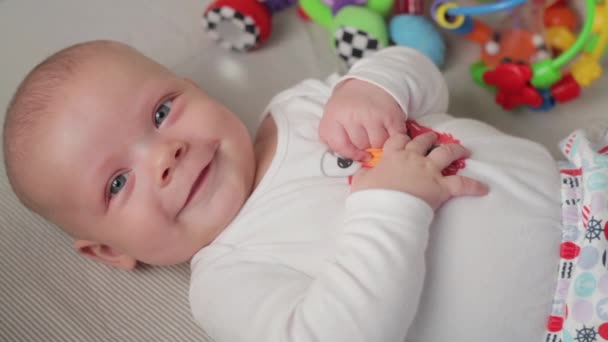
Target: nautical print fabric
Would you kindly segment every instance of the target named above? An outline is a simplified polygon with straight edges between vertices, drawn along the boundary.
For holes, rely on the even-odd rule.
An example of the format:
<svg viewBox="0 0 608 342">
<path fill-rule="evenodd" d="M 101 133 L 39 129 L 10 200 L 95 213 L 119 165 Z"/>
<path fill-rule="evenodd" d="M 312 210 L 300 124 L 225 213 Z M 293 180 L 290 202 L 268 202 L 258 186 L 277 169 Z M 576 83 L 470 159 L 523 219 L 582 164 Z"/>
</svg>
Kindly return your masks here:
<svg viewBox="0 0 608 342">
<path fill-rule="evenodd" d="M 563 234 L 560 249 L 560 259 L 557 284 L 551 315 L 549 319 L 544 342 L 583 342 L 608 341 L 608 152 L 608 134 L 597 143 L 591 142 L 583 130 L 573 132 L 559 145 L 567 160 L 560 167 L 561 181 Z"/>
</svg>

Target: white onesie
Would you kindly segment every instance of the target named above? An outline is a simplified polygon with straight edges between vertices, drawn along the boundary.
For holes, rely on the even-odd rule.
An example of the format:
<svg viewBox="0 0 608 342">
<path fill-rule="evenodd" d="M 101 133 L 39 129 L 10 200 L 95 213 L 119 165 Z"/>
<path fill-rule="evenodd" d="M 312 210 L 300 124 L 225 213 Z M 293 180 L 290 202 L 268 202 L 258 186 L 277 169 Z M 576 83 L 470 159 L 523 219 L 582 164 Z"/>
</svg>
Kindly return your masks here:
<svg viewBox="0 0 608 342">
<path fill-rule="evenodd" d="M 344 78 L 333 77 L 327 82 L 307 80 L 277 95 L 268 106 L 278 130 L 276 153 L 266 174 L 238 215 L 216 240 L 196 254 L 191 263 L 192 271 L 190 302 L 194 317 L 215 341 L 235 341 L 428 342 L 487 342 L 540 341 L 544 334 L 555 286 L 561 235 L 560 220 L 560 179 L 556 165 L 547 151 L 537 143 L 506 135 L 482 122 L 454 118 L 446 114 L 448 95 L 443 78 L 432 62 L 416 51 L 403 47 L 391 47 L 355 64 Z M 483 197 L 463 197 L 449 200 L 435 215 L 426 203 L 407 194 L 385 190 L 368 190 L 351 194 L 348 179 L 361 165 L 337 157 L 319 140 L 318 129 L 324 105 L 336 84 L 345 78 L 358 78 L 380 86 L 393 95 L 411 119 L 423 126 L 449 135 L 471 150 L 473 154 L 457 172 L 489 184 L 491 193 Z"/>
</svg>

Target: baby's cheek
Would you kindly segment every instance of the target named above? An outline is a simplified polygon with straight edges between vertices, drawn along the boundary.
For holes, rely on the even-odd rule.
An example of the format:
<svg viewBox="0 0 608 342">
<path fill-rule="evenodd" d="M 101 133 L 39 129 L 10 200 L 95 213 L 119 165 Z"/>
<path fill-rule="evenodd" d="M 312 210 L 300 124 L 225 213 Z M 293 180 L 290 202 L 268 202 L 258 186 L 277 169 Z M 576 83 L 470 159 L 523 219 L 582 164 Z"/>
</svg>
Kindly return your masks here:
<svg viewBox="0 0 608 342">
<path fill-rule="evenodd" d="M 145 236 L 154 237 L 162 231 L 162 227 L 168 224 L 170 215 L 167 209 L 163 207 L 161 203 L 155 203 L 141 199 L 141 200 L 134 199 L 133 201 L 138 202 L 137 205 L 132 206 L 126 210 L 127 212 L 123 220 L 123 229 L 130 233 L 131 237 L 135 240 L 139 238 L 140 239 Z"/>
</svg>

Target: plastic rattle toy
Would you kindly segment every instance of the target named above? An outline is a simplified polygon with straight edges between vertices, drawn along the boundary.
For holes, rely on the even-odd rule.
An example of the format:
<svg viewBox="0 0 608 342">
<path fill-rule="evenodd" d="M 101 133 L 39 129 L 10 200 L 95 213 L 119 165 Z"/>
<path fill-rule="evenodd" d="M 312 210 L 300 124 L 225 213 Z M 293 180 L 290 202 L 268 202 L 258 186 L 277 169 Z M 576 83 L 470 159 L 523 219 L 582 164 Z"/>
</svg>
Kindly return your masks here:
<svg viewBox="0 0 608 342">
<path fill-rule="evenodd" d="M 423 17 L 423 0 L 299 0 L 236 0 L 216 0 L 207 7 L 202 16 L 203 26 L 208 35 L 222 46 L 231 50 L 241 52 L 250 51 L 258 47 L 270 37 L 272 29 L 272 15 L 297 3 L 298 14 L 302 18 L 316 22 L 327 29 L 332 34 L 331 40 L 340 58 L 349 66 L 361 59 L 392 43 L 409 46 L 423 52 L 440 67 L 444 61 L 445 46 L 441 37 L 432 24 Z M 390 24 L 390 36 L 387 21 L 394 14 Z"/>
<path fill-rule="evenodd" d="M 331 39 L 340 58 L 349 66 L 353 64 L 360 59 L 370 55 L 380 49 L 389 45 L 389 36 L 386 21 L 392 10 L 393 0 L 300 0 L 299 5 L 306 16 L 316 23 L 326 28 L 332 35 Z"/>
<path fill-rule="evenodd" d="M 438 66 L 442 65 L 444 58 L 445 46 L 441 37 L 432 24 L 422 17 L 424 0 L 300 0 L 299 7 L 303 17 L 308 18 L 326 28 L 332 35 L 332 42 L 336 49 L 339 56 L 349 66 L 361 59 L 392 43 L 408 46 L 419 50 L 431 58 Z M 390 24 L 386 24 L 390 17 Z"/>
<path fill-rule="evenodd" d="M 581 33 L 576 37 L 572 31 L 576 25 L 576 15 L 560 0 L 548 7 L 541 0 L 530 4 L 523 0 L 506 0 L 487 4 L 461 7 L 455 3 L 440 0 L 433 3 L 432 16 L 439 26 L 482 45 L 482 60 L 472 65 L 470 69 L 473 78 L 478 84 L 496 91 L 496 102 L 507 110 L 523 105 L 535 110 L 549 110 L 559 103 L 569 102 L 579 97 L 582 87 L 587 87 L 602 75 L 600 60 L 605 51 L 608 38 L 608 0 L 585 0 L 586 14 Z M 520 30 L 515 28 L 507 32 L 495 32 L 487 25 L 471 16 L 507 10 L 522 13 L 522 5 L 530 5 L 528 15 L 532 18 L 541 18 L 539 25 Z"/>
<path fill-rule="evenodd" d="M 413 120 L 406 120 L 407 134 L 412 139 L 427 132 L 434 132 L 438 137 L 435 145 L 426 153 L 428 154 L 435 148 L 445 144 L 460 144 L 460 140 L 456 139 L 449 133 L 435 131 L 428 127 L 424 126 Z M 383 150 L 378 148 L 369 148 L 365 150 L 371 155 L 370 160 L 362 163 L 362 167 L 367 168 L 372 168 L 376 166 L 381 159 L 383 154 Z M 453 161 L 449 166 L 442 170 L 442 174 L 445 176 L 455 175 L 462 169 L 466 166 L 466 157 Z"/>
<path fill-rule="evenodd" d="M 219 42 L 221 46 L 239 52 L 249 51 L 258 47 L 270 37 L 272 29 L 272 15 L 295 4 L 298 0 L 216 0 L 207 7 L 202 16 L 203 28 L 209 35 L 213 39 Z"/>
</svg>

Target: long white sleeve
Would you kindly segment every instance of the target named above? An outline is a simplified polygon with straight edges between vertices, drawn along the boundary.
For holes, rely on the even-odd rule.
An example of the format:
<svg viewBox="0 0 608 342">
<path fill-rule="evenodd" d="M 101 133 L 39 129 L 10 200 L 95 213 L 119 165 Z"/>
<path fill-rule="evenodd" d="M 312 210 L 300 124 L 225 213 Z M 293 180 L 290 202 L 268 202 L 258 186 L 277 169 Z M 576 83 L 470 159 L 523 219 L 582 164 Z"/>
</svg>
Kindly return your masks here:
<svg viewBox="0 0 608 342">
<path fill-rule="evenodd" d="M 269 342 L 312 341 L 351 342 L 362 341 L 402 342 L 416 312 L 425 274 L 424 255 L 427 244 L 429 226 L 433 217 L 433 211 L 426 203 L 407 194 L 385 190 L 369 190 L 351 194 L 347 200 L 343 226 L 336 241 L 335 255 L 320 271 L 316 278 L 279 263 L 272 259 L 244 249 L 228 249 L 203 267 L 198 267 L 194 260 L 190 301 L 195 318 L 215 341 L 260 341 Z"/>
<path fill-rule="evenodd" d="M 338 81 L 336 85 L 347 79 L 354 78 L 369 82 L 382 88 L 395 98 L 409 119 L 415 119 L 427 114 L 444 113 L 448 110 L 449 95 L 447 85 L 441 73 L 430 59 L 423 54 L 411 48 L 400 46 L 393 46 L 381 50 L 370 57 L 362 59 L 353 65 L 347 74 Z"/>
</svg>

